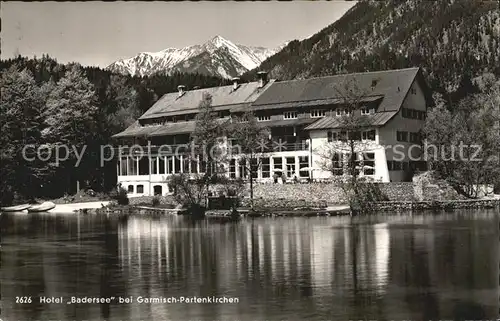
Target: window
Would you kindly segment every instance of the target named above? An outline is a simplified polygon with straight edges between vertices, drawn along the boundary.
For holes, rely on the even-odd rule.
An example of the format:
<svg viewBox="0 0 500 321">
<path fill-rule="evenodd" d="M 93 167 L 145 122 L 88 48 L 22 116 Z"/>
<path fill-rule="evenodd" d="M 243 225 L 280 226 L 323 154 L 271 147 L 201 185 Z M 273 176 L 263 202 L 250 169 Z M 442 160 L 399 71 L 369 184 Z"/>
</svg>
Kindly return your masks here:
<svg viewBox="0 0 500 321">
<path fill-rule="evenodd" d="M 307 170 L 303 170 L 301 169 L 309 167 L 309 160 L 308 156 L 300 156 L 299 159 L 299 176 L 302 177 L 309 177 L 309 171 Z"/>
<path fill-rule="evenodd" d="M 141 157 L 139 160 L 139 175 L 149 175 L 149 162 L 147 157 Z"/>
<path fill-rule="evenodd" d="M 154 193 L 154 195 L 162 195 L 162 186 L 160 185 L 156 185 L 153 187 Z"/>
<path fill-rule="evenodd" d="M 350 111 L 348 111 L 350 110 L 346 108 L 347 109 L 344 109 L 343 113 L 345 116 L 349 116 L 353 113 Z"/>
<path fill-rule="evenodd" d="M 286 163 L 287 177 L 292 178 L 295 173 L 296 170 L 295 165 L 295 157 L 287 157 L 286 159 Z"/>
<path fill-rule="evenodd" d="M 248 176 L 248 172 L 246 164 L 246 159 L 240 159 L 239 164 L 239 168 L 240 178 L 247 178 Z"/>
<path fill-rule="evenodd" d="M 280 157 L 277 157 L 273 158 L 274 165 L 274 169 L 278 169 L 281 170 L 283 169 L 282 164 L 282 158 Z M 280 173 L 282 172 L 280 171 L 275 171 Z"/>
<path fill-rule="evenodd" d="M 128 175 L 127 172 L 127 168 L 128 168 L 127 164 L 128 158 L 126 157 L 122 157 L 120 161 L 120 175 Z"/>
<path fill-rule="evenodd" d="M 364 107 L 365 108 L 361 108 L 361 115 L 366 115 L 373 114 L 375 113 L 375 109 L 374 108 Z"/>
<path fill-rule="evenodd" d="M 151 174 L 155 174 L 159 173 L 157 171 L 157 159 L 156 157 L 152 157 L 151 160 Z"/>
<path fill-rule="evenodd" d="M 137 193 L 139 194 L 143 194 L 144 192 L 144 185 L 137 185 Z"/>
<path fill-rule="evenodd" d="M 343 155 L 340 153 L 334 153 L 333 157 L 332 158 L 332 171 L 333 175 L 342 175 L 343 173 Z"/>
<path fill-rule="evenodd" d="M 183 168 L 183 172 L 186 173 L 190 173 L 189 164 L 190 166 L 190 159 L 184 155 L 182 164 Z"/>
<path fill-rule="evenodd" d="M 128 185 L 127 191 L 129 192 L 127 193 L 134 193 L 134 185 Z"/>
<path fill-rule="evenodd" d="M 128 159 L 128 175 L 136 175 L 138 174 L 138 170 L 137 159 L 138 158 L 132 157 Z"/>
<path fill-rule="evenodd" d="M 329 131 L 328 134 L 328 142 L 338 141 L 338 132 L 333 131 Z"/>
<path fill-rule="evenodd" d="M 284 112 L 284 119 L 296 119 L 297 117 L 297 112 L 291 111 L 289 112 Z"/>
<path fill-rule="evenodd" d="M 269 178 L 270 176 L 270 160 L 267 156 L 266 158 L 262 158 L 262 177 L 265 178 Z"/>
<path fill-rule="evenodd" d="M 342 116 L 342 110 L 340 109 L 336 109 L 336 116 Z"/>
<path fill-rule="evenodd" d="M 269 121 L 271 120 L 271 116 L 269 115 L 260 115 L 257 117 L 258 121 Z"/>
<path fill-rule="evenodd" d="M 172 174 L 173 172 L 173 156 L 170 156 L 165 158 L 166 160 L 166 173 L 168 174 Z"/>
<path fill-rule="evenodd" d="M 194 158 L 196 159 L 191 159 L 190 161 L 191 169 L 191 173 L 198 173 L 198 159 Z"/>
<path fill-rule="evenodd" d="M 163 157 L 159 157 L 158 160 L 158 174 L 165 174 L 165 158 Z"/>
<path fill-rule="evenodd" d="M 403 142 L 407 142 L 408 140 L 408 132 L 404 131 L 397 131 L 397 141 Z"/>
<path fill-rule="evenodd" d="M 421 143 L 420 133 L 418 133 L 410 132 L 409 136 L 410 142 L 415 143 Z"/>
<path fill-rule="evenodd" d="M 373 153 L 364 153 L 363 156 L 363 166 L 364 175 L 374 175 L 375 171 L 375 154 Z"/>
<path fill-rule="evenodd" d="M 235 173 L 236 165 L 236 161 L 235 159 L 231 159 L 230 161 L 229 168 L 229 172 L 230 178 L 236 178 L 236 171 Z"/>
<path fill-rule="evenodd" d="M 426 112 L 424 111 L 417 110 L 408 108 L 403 108 L 402 111 L 402 117 L 404 118 L 421 120 L 425 120 L 426 116 Z"/>
<path fill-rule="evenodd" d="M 324 110 L 311 110 L 310 115 L 312 118 L 316 118 L 325 117 L 326 113 L 326 111 Z"/>
<path fill-rule="evenodd" d="M 398 171 L 402 170 L 402 162 L 400 161 L 393 161 L 393 169 L 394 171 Z"/>
<path fill-rule="evenodd" d="M 173 156 L 174 164 L 174 173 L 180 173 L 181 171 L 180 172 L 181 167 L 181 164 L 179 156 Z"/>
<path fill-rule="evenodd" d="M 371 130 L 367 131 L 363 131 L 362 134 L 362 140 L 375 140 L 375 130 Z"/>
</svg>

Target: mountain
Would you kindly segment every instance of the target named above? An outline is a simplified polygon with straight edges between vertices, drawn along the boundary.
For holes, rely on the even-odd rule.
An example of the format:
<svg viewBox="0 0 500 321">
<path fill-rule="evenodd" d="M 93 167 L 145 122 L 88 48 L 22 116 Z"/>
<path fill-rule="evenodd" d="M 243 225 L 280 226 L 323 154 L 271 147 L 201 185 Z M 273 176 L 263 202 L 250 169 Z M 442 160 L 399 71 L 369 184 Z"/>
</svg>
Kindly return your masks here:
<svg viewBox="0 0 500 321">
<path fill-rule="evenodd" d="M 220 36 L 216 36 L 204 44 L 190 46 L 180 49 L 174 48 L 170 48 L 157 52 L 144 52 L 134 57 L 117 61 L 108 66 L 107 69 L 114 72 L 136 76 L 149 76 L 158 73 L 172 74 L 174 72 L 182 72 L 197 73 L 222 77 L 227 78 L 238 76 L 260 65 L 264 60 L 282 49 L 284 45 L 275 49 L 268 49 L 261 47 L 251 47 L 235 44 L 227 40 Z"/>
<path fill-rule="evenodd" d="M 270 77 L 284 80 L 314 77 L 344 73 L 383 70 L 418 66 L 422 67 L 432 89 L 445 93 L 456 92 L 460 85 L 484 73 L 492 73 L 500 77 L 500 4 L 496 1 L 444 0 L 437 1 L 419 0 L 359 1 L 341 18 L 311 37 L 302 41 L 293 40 L 281 51 L 264 61 L 257 69 L 269 71 Z M 246 79 L 253 79 L 257 70 L 253 70 L 242 77 Z"/>
</svg>

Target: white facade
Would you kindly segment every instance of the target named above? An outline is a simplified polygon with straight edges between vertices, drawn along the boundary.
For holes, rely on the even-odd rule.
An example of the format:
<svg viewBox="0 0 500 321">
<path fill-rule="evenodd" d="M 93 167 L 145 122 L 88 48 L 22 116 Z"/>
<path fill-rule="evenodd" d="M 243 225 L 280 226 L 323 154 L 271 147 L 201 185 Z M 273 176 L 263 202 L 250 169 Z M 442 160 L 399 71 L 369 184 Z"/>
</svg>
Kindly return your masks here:
<svg viewBox="0 0 500 321">
<path fill-rule="evenodd" d="M 370 128 L 363 129 L 366 135 L 361 134 L 361 141 L 357 143 L 356 155 L 360 168 L 360 175 L 381 182 L 397 182 L 411 179 L 412 172 L 422 153 L 420 146 L 420 132 L 424 126 L 427 107 L 424 91 L 416 77 L 400 85 L 410 90 L 405 94 L 400 88 L 397 80 L 384 88 L 385 92 L 380 95 L 384 104 L 383 110 L 365 110 L 363 114 L 371 115 L 380 112 L 391 113 L 390 117 Z M 323 180 L 332 178 L 332 170 L 325 170 L 325 156 L 332 145 L 339 147 L 344 163 L 350 152 L 349 148 L 333 138 L 332 133 L 338 138 L 342 129 L 334 128 L 303 130 L 305 122 L 297 122 L 312 118 L 335 117 L 337 109 L 329 105 L 301 107 L 292 107 L 296 101 L 292 99 L 285 109 L 272 109 L 267 113 L 260 114 L 257 118 L 270 124 L 269 127 L 278 122 L 275 126 L 290 130 L 289 136 L 294 147 L 287 149 L 269 149 L 274 151 L 260 154 L 260 165 L 254 178 L 261 182 L 276 182 L 277 177 L 283 177 L 286 181 L 299 180 Z M 170 175 L 180 173 L 200 173 L 200 163 L 197 159 L 192 161 L 184 155 L 175 156 L 151 153 L 145 161 L 133 160 L 131 156 L 120 158 L 118 166 L 118 182 L 133 196 L 160 194 L 164 195 L 169 193 L 167 181 Z M 248 178 L 248 164 L 244 166 L 240 164 L 241 159 L 240 155 L 233 155 L 224 167 L 230 178 Z M 287 95 L 293 96 L 294 92 L 285 91 Z M 399 100 L 390 99 L 385 97 L 400 97 Z M 281 97 L 281 91 L 272 97 Z M 374 81 L 372 89 L 377 86 L 377 81 Z M 416 72 L 405 70 L 403 74 Z M 272 90 L 274 83 L 267 91 Z M 396 72 L 394 77 L 399 80 Z M 391 105 L 397 101 L 397 106 Z M 310 128 L 322 128 L 313 126 Z"/>
</svg>

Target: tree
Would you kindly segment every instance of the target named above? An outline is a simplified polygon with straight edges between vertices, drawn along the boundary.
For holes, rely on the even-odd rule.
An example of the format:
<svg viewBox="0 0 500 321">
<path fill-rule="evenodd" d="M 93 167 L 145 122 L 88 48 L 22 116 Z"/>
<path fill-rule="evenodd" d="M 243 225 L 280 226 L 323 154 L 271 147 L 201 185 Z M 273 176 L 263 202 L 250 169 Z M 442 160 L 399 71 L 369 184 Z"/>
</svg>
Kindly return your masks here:
<svg viewBox="0 0 500 321">
<path fill-rule="evenodd" d="M 366 101 L 367 93 L 357 82 L 354 78 L 348 78 L 335 89 L 341 102 L 336 109 L 343 114 L 338 119 L 338 127 L 341 131 L 337 137 L 331 137 L 330 142 L 315 152 L 320 156 L 320 168 L 331 172 L 335 183 L 341 187 L 350 203 L 351 211 L 356 212 L 368 211 L 370 207 L 369 202 L 385 199 L 381 192 L 365 178 L 360 174 L 365 170 L 373 170 L 373 166 L 368 166 L 365 162 L 373 163 L 375 159 L 370 159 L 367 153 L 379 148 L 374 141 L 375 135 L 365 140 L 362 136 L 362 131 L 370 128 L 370 117 L 361 113 L 361 109 L 369 110 L 373 106 Z"/>
<path fill-rule="evenodd" d="M 59 168 L 59 174 L 65 173 L 67 180 L 66 191 L 73 178 L 77 180 L 91 180 L 99 163 L 100 150 L 99 143 L 95 144 L 96 140 L 96 128 L 98 109 L 93 85 L 86 79 L 78 66 L 73 66 L 57 83 L 49 94 L 45 116 L 45 128 L 42 134 L 53 155 L 59 150 L 61 159 L 68 158 L 62 162 L 57 159 L 54 165 Z M 80 161 L 78 157 L 80 152 L 84 153 Z"/>
<path fill-rule="evenodd" d="M 242 116 L 236 119 L 229 134 L 235 141 L 237 145 L 235 146 L 240 154 L 240 159 L 245 165 L 246 170 L 249 174 L 251 207 L 253 208 L 254 179 L 257 175 L 257 171 L 261 166 L 262 155 L 265 150 L 269 135 L 269 129 L 263 126 L 260 126 L 254 114 L 250 111 L 246 111 Z"/>
<path fill-rule="evenodd" d="M 40 175 L 43 165 L 35 159 L 32 163 L 27 159 L 34 155 L 23 154 L 27 145 L 39 146 L 41 141 L 42 116 L 44 108 L 44 101 L 40 89 L 36 84 L 32 74 L 26 69 L 19 71 L 16 64 L 1 74 L 1 95 L 0 114 L 1 130 L 0 143 L 2 147 L 2 164 L 1 185 L 7 195 L 14 191 L 18 192 L 22 195 L 30 198 L 34 197 L 39 187 Z"/>
<path fill-rule="evenodd" d="M 491 184 L 498 187 L 500 180 L 500 118 L 500 81 L 494 81 L 490 80 L 481 85 L 482 92 L 462 99 L 450 112 L 441 107 L 435 108 L 430 112 L 424 129 L 428 146 L 432 145 L 439 148 L 439 154 L 428 160 L 431 168 L 442 178 L 446 179 L 460 192 L 469 197 L 477 197 L 480 191 L 477 187 L 484 184 Z"/>
<path fill-rule="evenodd" d="M 204 217 L 204 213 L 207 205 L 207 198 L 210 191 L 210 187 L 218 182 L 220 176 L 224 174 L 225 170 L 223 166 L 226 156 L 223 149 L 224 142 L 222 138 L 226 130 L 227 122 L 220 122 L 212 106 L 212 97 L 208 94 L 204 94 L 199 106 L 199 111 L 195 119 L 195 128 L 192 134 L 192 149 L 189 157 L 194 158 L 200 157 L 202 173 L 189 177 L 186 175 L 177 175 L 169 180 L 171 185 L 180 193 L 176 193 L 179 197 L 187 202 L 187 205 L 193 217 Z"/>
</svg>

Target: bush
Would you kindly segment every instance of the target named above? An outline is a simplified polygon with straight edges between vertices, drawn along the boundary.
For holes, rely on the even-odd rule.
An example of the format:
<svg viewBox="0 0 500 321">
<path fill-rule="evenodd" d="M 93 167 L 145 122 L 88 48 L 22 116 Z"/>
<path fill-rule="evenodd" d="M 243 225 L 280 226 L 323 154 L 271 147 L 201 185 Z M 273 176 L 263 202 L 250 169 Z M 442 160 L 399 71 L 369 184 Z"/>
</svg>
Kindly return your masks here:
<svg viewBox="0 0 500 321">
<path fill-rule="evenodd" d="M 154 196 L 152 200 L 152 206 L 155 207 L 159 206 L 161 203 L 160 197 L 158 196 Z"/>
<path fill-rule="evenodd" d="M 128 205 L 129 203 L 128 194 L 127 190 L 122 187 L 121 187 L 114 191 L 110 194 L 111 199 L 115 200 L 120 205 Z"/>
<path fill-rule="evenodd" d="M 369 182 L 358 182 L 356 185 L 356 193 L 353 193 L 349 199 L 349 203 L 351 210 L 355 213 L 365 213 L 372 212 L 373 208 L 372 203 L 375 202 L 388 201 L 389 199 L 381 190 L 379 185 L 375 183 Z"/>
</svg>

